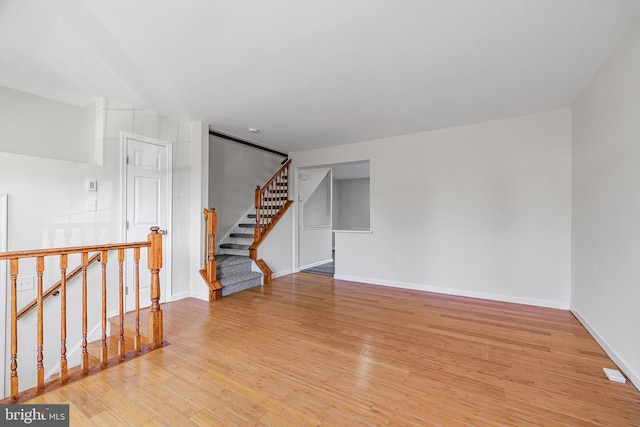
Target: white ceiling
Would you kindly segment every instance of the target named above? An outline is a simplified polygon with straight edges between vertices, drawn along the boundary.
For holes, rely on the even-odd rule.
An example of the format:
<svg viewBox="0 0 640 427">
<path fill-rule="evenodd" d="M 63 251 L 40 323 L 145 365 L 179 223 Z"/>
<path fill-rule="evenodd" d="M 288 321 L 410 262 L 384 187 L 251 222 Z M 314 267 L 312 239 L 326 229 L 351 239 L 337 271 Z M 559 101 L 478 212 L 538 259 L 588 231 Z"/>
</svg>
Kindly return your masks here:
<svg viewBox="0 0 640 427">
<path fill-rule="evenodd" d="M 137 107 L 149 107 L 163 114 L 207 123 L 218 130 L 283 151 L 289 151 L 338 145 L 550 110 L 570 106 L 612 51 L 640 11 L 640 0 L 139 0 L 0 0 L 0 85 L 80 106 L 90 104 L 98 95 L 122 99 Z M 261 129 L 259 134 L 248 133 L 249 126 Z"/>
</svg>

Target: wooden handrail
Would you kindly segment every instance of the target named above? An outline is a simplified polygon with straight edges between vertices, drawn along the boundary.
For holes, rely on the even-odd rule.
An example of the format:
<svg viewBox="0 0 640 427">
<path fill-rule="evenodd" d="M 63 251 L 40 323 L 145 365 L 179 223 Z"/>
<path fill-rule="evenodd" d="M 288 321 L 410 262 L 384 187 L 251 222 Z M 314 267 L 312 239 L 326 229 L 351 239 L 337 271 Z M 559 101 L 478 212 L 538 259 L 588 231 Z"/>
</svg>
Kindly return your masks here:
<svg viewBox="0 0 640 427">
<path fill-rule="evenodd" d="M 203 247 L 204 255 L 204 267 L 199 271 L 204 280 L 209 288 L 209 300 L 212 301 L 220 299 L 221 295 L 222 286 L 217 278 L 217 265 L 215 259 L 215 237 L 217 233 L 217 214 L 214 207 L 209 209 L 205 208 L 203 211 L 205 224 L 204 231 L 204 243 Z"/>
<path fill-rule="evenodd" d="M 262 240 L 263 234 L 267 232 L 271 225 L 271 219 L 278 215 L 288 198 L 288 169 L 292 159 L 289 159 L 267 182 L 263 187 L 257 186 L 255 192 L 256 226 L 254 229 L 254 245 L 258 245 Z"/>
<path fill-rule="evenodd" d="M 9 260 L 10 270 L 10 307 L 11 317 L 10 376 L 10 401 L 14 402 L 19 399 L 18 362 L 18 339 L 17 282 L 20 260 L 29 258 L 35 260 L 37 277 L 37 295 L 35 303 L 31 302 L 20 313 L 20 318 L 35 306 L 37 310 L 36 351 L 37 393 L 45 389 L 44 366 L 44 298 L 59 288 L 61 292 L 60 307 L 60 382 L 65 383 L 68 378 L 68 373 L 66 349 L 67 345 L 67 284 L 70 279 L 82 273 L 82 310 L 81 371 L 84 376 L 89 372 L 87 345 L 87 283 L 87 267 L 99 258 L 102 268 L 102 285 L 101 292 L 102 304 L 101 333 L 102 348 L 100 364 L 105 368 L 108 364 L 108 346 L 106 333 L 107 291 L 107 267 L 109 251 L 117 250 L 119 267 L 119 319 L 118 360 L 124 359 L 124 280 L 123 267 L 126 250 L 133 249 L 135 266 L 136 318 L 136 336 L 134 340 L 134 352 L 140 351 L 139 332 L 139 286 L 138 263 L 140 256 L 140 248 L 148 248 L 148 268 L 150 272 L 150 306 L 148 326 L 148 349 L 153 349 L 163 344 L 163 315 L 160 305 L 160 283 L 159 272 L 162 267 L 162 237 L 158 227 L 152 227 L 146 242 L 98 245 L 0 253 L 0 260 Z M 58 256 L 60 260 L 60 281 L 43 293 L 43 280 L 45 269 L 45 260 L 46 256 Z M 67 262 L 69 254 L 81 254 L 81 266 L 67 276 Z M 89 261 L 89 252 L 98 252 Z"/>
<path fill-rule="evenodd" d="M 33 250 L 6 252 L 0 252 L 0 260 L 20 259 L 27 258 L 34 258 L 38 256 L 51 256 L 67 254 L 75 254 L 87 252 L 106 251 L 121 249 L 130 249 L 138 247 L 151 247 L 151 242 L 133 242 L 131 243 L 112 244 L 59 248 Z"/>
<path fill-rule="evenodd" d="M 288 200 L 289 189 L 288 178 L 291 159 L 288 159 L 286 163 L 271 177 L 263 187 L 257 186 L 255 190 L 255 195 L 256 223 L 254 230 L 254 240 L 249 249 L 249 255 L 256 263 L 262 272 L 264 277 L 264 283 L 267 284 L 271 282 L 271 276 L 272 272 L 264 261 L 258 258 L 257 251 L 258 247 L 291 205 L 294 201 Z"/>
<path fill-rule="evenodd" d="M 285 163 L 272 177 L 262 188 L 262 190 L 264 190 L 268 188 L 273 182 L 287 170 L 288 172 L 288 168 L 292 160 L 293 159 L 288 159 Z"/>
<path fill-rule="evenodd" d="M 17 317 L 18 320 L 23 317 L 27 314 L 37 306 L 37 299 L 34 299 L 27 304 L 18 312 Z M 42 297 L 44 301 L 55 292 L 60 290 L 63 281 L 61 280 L 53 285 L 43 293 Z M 70 273 L 65 275 L 65 278 L 67 283 L 81 273 L 84 266 L 80 265 Z M 90 265 L 97 261 L 101 257 L 99 252 L 92 256 L 89 260 L 88 265 Z"/>
</svg>

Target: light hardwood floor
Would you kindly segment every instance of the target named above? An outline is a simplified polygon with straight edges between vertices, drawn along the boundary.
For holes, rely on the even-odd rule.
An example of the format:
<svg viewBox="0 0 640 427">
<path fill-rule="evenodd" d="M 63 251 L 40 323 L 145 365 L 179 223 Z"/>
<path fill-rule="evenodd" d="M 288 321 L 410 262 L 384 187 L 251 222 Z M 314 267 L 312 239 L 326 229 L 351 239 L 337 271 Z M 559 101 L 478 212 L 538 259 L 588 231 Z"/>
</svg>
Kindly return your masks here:
<svg viewBox="0 0 640 427">
<path fill-rule="evenodd" d="M 35 398 L 30 403 L 70 403 L 72 425 L 139 425 L 200 426 L 235 425 L 303 426 L 322 425 L 352 426 L 463 425 L 640 425 L 640 394 L 632 385 L 609 382 L 602 373 L 602 367 L 616 367 L 569 311 L 455 297 L 341 281 L 326 277 L 298 274 L 275 279 L 271 286 L 245 291 L 212 303 L 189 299 L 163 305 L 167 346 Z"/>
</svg>

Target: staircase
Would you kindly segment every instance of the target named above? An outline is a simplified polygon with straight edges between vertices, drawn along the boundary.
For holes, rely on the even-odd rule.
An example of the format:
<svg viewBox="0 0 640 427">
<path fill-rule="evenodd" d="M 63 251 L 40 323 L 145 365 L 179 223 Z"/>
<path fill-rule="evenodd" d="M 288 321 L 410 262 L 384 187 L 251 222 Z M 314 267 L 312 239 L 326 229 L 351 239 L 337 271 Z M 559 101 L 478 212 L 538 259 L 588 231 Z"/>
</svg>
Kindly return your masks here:
<svg viewBox="0 0 640 427">
<path fill-rule="evenodd" d="M 253 271 L 253 261 L 249 256 L 250 252 L 249 249 L 254 240 L 254 230 L 256 226 L 255 214 L 250 213 L 245 216 L 245 220 L 236 225 L 236 226 L 220 246 L 220 248 L 215 258 L 217 266 L 217 278 L 222 286 L 221 296 L 226 296 L 244 290 L 263 285 L 263 276 L 261 272 Z"/>
<path fill-rule="evenodd" d="M 125 360 L 136 355 L 136 346 L 142 348 L 148 344 L 146 309 L 144 315 L 140 316 L 138 334 L 136 334 L 136 327 L 135 312 L 127 313 L 124 317 L 123 331 Z M 108 319 L 110 333 L 107 339 L 108 352 L 107 355 L 109 361 L 117 360 L 119 356 L 118 351 L 118 346 L 120 338 L 119 321 L 119 316 Z M 102 351 L 102 341 L 98 340 L 87 344 L 87 349 L 90 363 L 100 364 Z"/>
<path fill-rule="evenodd" d="M 122 360 L 127 360 L 145 353 L 140 353 L 148 348 L 148 336 L 147 331 L 148 325 L 147 316 L 148 308 L 140 318 L 138 324 L 140 325 L 136 329 L 136 318 L 134 312 L 128 313 L 124 316 L 123 331 L 123 338 L 124 358 L 120 360 L 119 349 L 120 336 L 119 323 L 119 315 L 108 319 L 110 333 L 106 340 L 107 348 L 107 367 L 118 363 Z M 94 371 L 101 365 L 102 349 L 102 340 L 97 340 L 87 344 L 88 361 Z M 68 376 L 81 376 L 82 367 L 80 365 L 69 369 Z M 54 373 L 46 380 L 53 381 L 58 381 L 60 378 L 60 373 Z"/>
<path fill-rule="evenodd" d="M 257 271 L 252 271 L 253 261 L 247 256 L 243 256 L 227 254 L 216 255 L 217 267 L 217 278 L 222 286 L 222 290 L 221 294 L 223 297 L 237 292 L 262 285 L 262 273 Z"/>
<path fill-rule="evenodd" d="M 256 219 L 255 208 L 252 207 L 249 213 L 239 222 L 228 236 L 223 241 L 220 245 L 220 249 L 219 254 L 235 255 L 249 257 L 250 255 L 250 248 L 254 241 L 255 233 L 254 231 L 257 226 Z M 267 216 L 272 219 L 272 214 L 264 214 L 261 216 Z"/>
<path fill-rule="evenodd" d="M 263 259 L 258 258 L 258 248 L 263 241 L 287 210 L 293 203 L 288 197 L 288 169 L 292 159 L 288 159 L 284 164 L 263 187 L 259 186 L 255 189 L 255 204 L 221 243 L 217 255 L 215 251 L 215 237 L 217 233 L 217 214 L 214 208 L 203 210 L 205 223 L 204 240 L 204 266 L 199 272 L 209 288 L 209 300 L 213 301 L 236 292 L 265 284 L 271 284 L 272 271 Z M 260 272 L 254 271 L 254 264 Z"/>
</svg>

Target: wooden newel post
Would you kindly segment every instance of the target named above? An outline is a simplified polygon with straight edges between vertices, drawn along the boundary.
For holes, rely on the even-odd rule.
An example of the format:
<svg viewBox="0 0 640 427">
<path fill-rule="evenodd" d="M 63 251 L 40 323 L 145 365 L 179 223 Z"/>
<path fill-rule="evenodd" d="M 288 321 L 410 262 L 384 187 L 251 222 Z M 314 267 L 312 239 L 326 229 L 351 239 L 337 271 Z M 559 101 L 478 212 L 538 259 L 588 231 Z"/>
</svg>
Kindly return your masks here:
<svg viewBox="0 0 640 427">
<path fill-rule="evenodd" d="M 207 276 L 208 283 L 214 283 L 218 282 L 217 275 L 217 264 L 215 260 L 215 237 L 217 234 L 217 213 L 213 207 L 209 210 L 207 210 L 207 245 L 206 252 L 207 254 L 205 271 Z M 219 300 L 221 296 L 220 290 L 209 289 L 209 300 L 212 301 Z"/>
<path fill-rule="evenodd" d="M 163 342 L 163 316 L 159 301 L 160 299 L 160 285 L 159 272 L 162 267 L 162 235 L 158 233 L 159 227 L 155 226 L 151 228 L 151 232 L 148 236 L 148 240 L 151 244 L 148 253 L 148 265 L 151 275 L 150 293 L 151 303 L 150 311 L 148 315 L 148 343 L 150 350 L 161 346 Z"/>
<path fill-rule="evenodd" d="M 215 258 L 215 237 L 217 233 L 217 214 L 214 208 L 208 211 L 207 230 L 207 260 L 206 258 L 207 266 L 207 275 L 210 282 L 215 282 L 217 279 L 216 265 Z"/>
<path fill-rule="evenodd" d="M 11 359 L 10 368 L 11 372 L 10 376 L 11 400 L 13 402 L 17 401 L 19 397 L 18 374 L 17 369 L 18 365 L 17 360 L 18 343 L 17 342 L 17 279 L 19 268 L 18 259 L 11 259 L 10 262 L 11 288 Z"/>
</svg>

